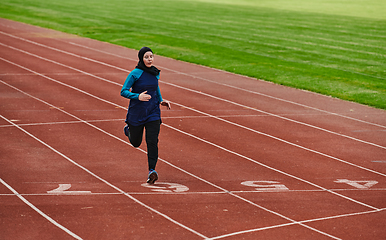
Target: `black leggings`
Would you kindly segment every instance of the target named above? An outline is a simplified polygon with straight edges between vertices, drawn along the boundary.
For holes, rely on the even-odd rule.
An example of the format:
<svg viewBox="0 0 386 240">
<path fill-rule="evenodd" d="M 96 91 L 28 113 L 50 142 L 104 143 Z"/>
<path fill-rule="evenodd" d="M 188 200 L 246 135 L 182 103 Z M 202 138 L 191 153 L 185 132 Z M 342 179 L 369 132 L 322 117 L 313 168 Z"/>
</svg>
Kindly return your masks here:
<svg viewBox="0 0 386 240">
<path fill-rule="evenodd" d="M 156 165 L 158 158 L 158 138 L 160 130 L 161 121 L 159 120 L 155 120 L 157 121 L 152 121 L 139 126 L 134 126 L 130 124 L 129 125 L 129 139 L 132 145 L 137 148 L 141 145 L 143 136 L 143 132 L 144 128 L 146 129 L 145 134 L 146 142 L 147 146 L 148 164 L 149 171 L 151 170 L 155 170 Z"/>
</svg>

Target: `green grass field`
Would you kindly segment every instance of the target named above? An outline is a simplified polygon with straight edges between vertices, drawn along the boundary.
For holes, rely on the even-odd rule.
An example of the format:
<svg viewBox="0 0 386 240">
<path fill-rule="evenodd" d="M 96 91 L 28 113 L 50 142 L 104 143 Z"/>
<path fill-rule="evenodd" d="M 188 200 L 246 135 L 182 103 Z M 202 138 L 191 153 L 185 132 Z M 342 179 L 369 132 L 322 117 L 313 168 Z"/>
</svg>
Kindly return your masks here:
<svg viewBox="0 0 386 240">
<path fill-rule="evenodd" d="M 0 17 L 11 19 L 128 47 L 138 49 L 145 45 L 151 47 L 156 54 L 225 70 L 289 86 L 308 90 L 380 108 L 386 109 L 386 0 L 237 0 L 110 0 L 2 0 L 0 7 Z"/>
</svg>

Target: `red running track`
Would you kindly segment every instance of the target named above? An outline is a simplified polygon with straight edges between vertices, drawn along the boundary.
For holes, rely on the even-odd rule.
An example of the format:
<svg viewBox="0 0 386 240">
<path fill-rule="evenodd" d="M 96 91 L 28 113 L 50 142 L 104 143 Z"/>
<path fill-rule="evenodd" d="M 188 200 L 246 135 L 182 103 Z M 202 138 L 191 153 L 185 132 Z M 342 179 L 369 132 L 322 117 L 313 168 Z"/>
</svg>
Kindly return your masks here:
<svg viewBox="0 0 386 240">
<path fill-rule="evenodd" d="M 0 19 L 0 129 L 1 133 L 0 162 L 0 239 L 298 239 L 383 239 L 386 235 L 386 111 L 286 87 L 217 70 L 156 56 L 156 65 L 162 70 L 160 87 L 164 98 L 172 102 L 172 110 L 162 110 L 163 121 L 160 137 L 160 158 L 157 167 L 161 179 L 153 186 L 144 184 L 147 177 L 146 151 L 144 145 L 137 149 L 131 147 L 123 133 L 124 120 L 128 101 L 119 95 L 121 87 L 130 70 L 136 66 L 137 51 L 113 45 L 7 20 Z"/>
</svg>

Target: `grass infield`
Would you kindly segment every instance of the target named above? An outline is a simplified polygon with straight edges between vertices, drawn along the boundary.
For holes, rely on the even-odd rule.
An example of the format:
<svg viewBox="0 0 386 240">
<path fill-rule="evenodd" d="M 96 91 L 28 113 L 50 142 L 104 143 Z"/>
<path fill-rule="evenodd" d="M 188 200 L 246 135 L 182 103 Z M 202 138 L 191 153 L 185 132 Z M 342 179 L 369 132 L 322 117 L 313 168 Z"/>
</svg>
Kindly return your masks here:
<svg viewBox="0 0 386 240">
<path fill-rule="evenodd" d="M 0 7 L 0 17 L 54 29 L 139 50 L 143 46 L 150 46 L 156 54 L 249 76 L 280 84 L 316 92 L 380 108 L 386 109 L 386 13 L 386 5 L 383 0 L 237 0 L 83 0 L 2 0 Z"/>
</svg>

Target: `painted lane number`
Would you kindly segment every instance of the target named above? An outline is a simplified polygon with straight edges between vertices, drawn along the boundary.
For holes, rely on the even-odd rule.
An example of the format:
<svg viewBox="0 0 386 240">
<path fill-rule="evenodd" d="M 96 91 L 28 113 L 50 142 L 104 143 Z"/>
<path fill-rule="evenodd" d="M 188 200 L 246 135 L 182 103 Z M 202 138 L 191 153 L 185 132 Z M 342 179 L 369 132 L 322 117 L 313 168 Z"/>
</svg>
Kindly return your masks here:
<svg viewBox="0 0 386 240">
<path fill-rule="evenodd" d="M 244 181 L 246 182 L 242 182 L 241 184 L 246 186 L 253 187 L 257 190 L 260 191 L 288 191 L 289 189 L 284 185 L 279 182 L 275 181 Z"/>
<path fill-rule="evenodd" d="M 53 190 L 49 191 L 46 192 L 49 194 L 53 194 L 60 195 L 64 194 L 65 195 L 78 195 L 87 194 L 91 194 L 91 191 L 66 191 L 71 188 L 71 184 L 59 184 L 59 187 Z"/>
<path fill-rule="evenodd" d="M 186 186 L 179 184 L 175 183 L 157 182 L 157 184 L 152 185 L 146 184 L 148 183 L 141 184 L 141 186 L 149 188 L 153 191 L 158 192 L 169 193 L 174 192 L 178 193 L 179 192 L 185 192 L 189 190 L 190 189 Z"/>
<path fill-rule="evenodd" d="M 361 189 L 367 189 L 373 186 L 379 182 L 373 180 L 371 181 L 355 181 L 344 179 L 337 179 L 337 180 L 333 182 L 338 183 L 345 183 L 356 188 Z"/>
</svg>

